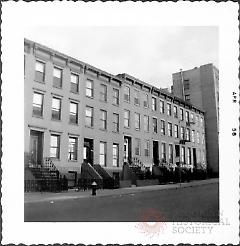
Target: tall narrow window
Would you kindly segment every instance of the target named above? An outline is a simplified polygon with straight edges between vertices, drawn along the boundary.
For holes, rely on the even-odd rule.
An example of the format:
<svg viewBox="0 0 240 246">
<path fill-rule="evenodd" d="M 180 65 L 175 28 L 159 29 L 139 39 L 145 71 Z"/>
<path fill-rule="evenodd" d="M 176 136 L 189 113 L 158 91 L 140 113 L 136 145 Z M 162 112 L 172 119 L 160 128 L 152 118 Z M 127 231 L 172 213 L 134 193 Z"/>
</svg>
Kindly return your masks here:
<svg viewBox="0 0 240 246">
<path fill-rule="evenodd" d="M 150 155 L 150 141 L 149 140 L 145 140 L 144 143 L 144 155 L 147 157 L 151 156 Z"/>
<path fill-rule="evenodd" d="M 62 99 L 53 97 L 52 100 L 52 119 L 55 120 L 61 120 L 61 100 Z"/>
<path fill-rule="evenodd" d="M 144 115 L 143 122 L 144 120 L 144 130 L 145 132 L 149 132 L 149 116 Z"/>
<path fill-rule="evenodd" d="M 206 134 L 202 133 L 202 144 L 204 144 L 205 140 L 205 135 Z"/>
<path fill-rule="evenodd" d="M 99 157 L 100 162 L 99 164 L 103 166 L 106 166 L 106 142 L 100 142 L 100 149 L 99 153 L 100 155 L 100 159 Z"/>
<path fill-rule="evenodd" d="M 184 90 L 189 90 L 190 86 L 189 84 L 189 80 L 184 80 Z"/>
<path fill-rule="evenodd" d="M 100 86 L 100 100 L 106 102 L 107 100 L 107 86 L 102 84 Z"/>
<path fill-rule="evenodd" d="M 173 145 L 171 144 L 169 144 L 169 148 L 168 152 L 169 156 L 169 163 L 171 163 L 172 165 L 173 161 Z"/>
<path fill-rule="evenodd" d="M 40 82 L 44 82 L 45 78 L 45 63 L 38 61 L 36 61 L 35 66 L 35 80 Z"/>
<path fill-rule="evenodd" d="M 180 131 L 180 135 L 181 139 L 184 139 L 185 135 L 184 132 L 184 128 L 185 127 L 181 126 Z"/>
<path fill-rule="evenodd" d="M 119 105 L 119 90 L 115 88 L 113 88 L 113 104 L 115 105 Z"/>
<path fill-rule="evenodd" d="M 140 148 L 141 142 L 140 144 L 140 139 L 136 138 L 135 141 L 135 155 L 139 156 L 140 154 L 140 150 L 141 146 Z"/>
<path fill-rule="evenodd" d="M 193 143 L 195 142 L 195 132 L 196 131 L 192 130 L 192 134 L 191 138 Z"/>
<path fill-rule="evenodd" d="M 185 114 L 186 118 L 186 122 L 189 123 L 189 111 L 186 111 Z"/>
<path fill-rule="evenodd" d="M 71 73 L 71 89 L 70 87 L 71 91 L 71 92 L 76 93 L 80 92 L 79 91 L 79 76 L 75 74 Z"/>
<path fill-rule="evenodd" d="M 172 137 L 172 123 L 169 123 L 168 121 L 168 136 L 171 137 Z"/>
<path fill-rule="evenodd" d="M 166 162 L 166 143 L 162 142 L 161 145 L 161 156 L 162 162 Z"/>
<path fill-rule="evenodd" d="M 139 113 L 135 113 L 135 118 L 134 116 L 135 120 L 135 128 L 136 130 L 140 130 L 140 114 Z"/>
<path fill-rule="evenodd" d="M 119 145 L 114 143 L 113 144 L 113 166 L 118 167 L 119 165 Z"/>
<path fill-rule="evenodd" d="M 130 111 L 128 110 L 124 110 L 124 127 L 129 128 L 130 126 Z"/>
<path fill-rule="evenodd" d="M 76 161 L 77 159 L 77 151 L 78 147 L 77 143 L 78 139 L 77 137 L 69 137 L 69 145 L 68 156 L 68 160 L 71 160 Z"/>
<path fill-rule="evenodd" d="M 62 87 L 62 69 L 55 67 L 54 66 L 53 73 L 53 86 L 60 88 Z"/>
<path fill-rule="evenodd" d="M 191 148 L 188 147 L 187 150 L 187 164 L 190 165 L 191 165 Z"/>
<path fill-rule="evenodd" d="M 180 120 L 183 121 L 184 119 L 184 113 L 182 108 L 180 108 Z"/>
<path fill-rule="evenodd" d="M 164 101 L 160 100 L 160 113 L 162 113 L 163 115 L 164 111 Z"/>
<path fill-rule="evenodd" d="M 135 90 L 134 93 L 134 104 L 138 106 L 140 105 L 140 98 L 139 91 Z"/>
<path fill-rule="evenodd" d="M 41 116 L 43 116 L 43 94 L 35 92 L 34 91 L 33 98 L 33 116 L 43 117 Z"/>
<path fill-rule="evenodd" d="M 163 120 L 161 120 L 161 132 L 164 136 L 165 134 L 165 121 Z"/>
<path fill-rule="evenodd" d="M 70 102 L 70 123 L 74 124 L 78 124 L 78 104 L 74 102 Z"/>
<path fill-rule="evenodd" d="M 93 81 L 88 79 L 86 81 L 86 96 L 92 98 L 93 98 Z"/>
<path fill-rule="evenodd" d="M 199 126 L 199 117 L 200 116 L 196 115 L 196 125 Z"/>
<path fill-rule="evenodd" d="M 144 94 L 143 99 L 143 104 L 145 108 L 148 108 L 149 104 L 148 99 L 148 95 L 146 94 Z"/>
<path fill-rule="evenodd" d="M 174 106 L 173 110 L 174 116 L 174 118 L 178 118 L 178 115 L 177 106 Z"/>
<path fill-rule="evenodd" d="M 204 125 L 203 122 L 203 118 L 201 116 L 200 121 L 201 127 L 205 126 Z"/>
<path fill-rule="evenodd" d="M 157 133 L 157 118 L 153 118 L 153 132 L 156 133 Z"/>
<path fill-rule="evenodd" d="M 124 88 L 124 101 L 130 102 L 130 88 L 126 86 Z"/>
<path fill-rule="evenodd" d="M 179 136 L 179 129 L 178 125 L 175 124 L 174 127 L 174 132 L 175 138 L 178 138 Z"/>
<path fill-rule="evenodd" d="M 190 123 L 194 123 L 194 115 L 191 111 L 190 118 Z"/>
<path fill-rule="evenodd" d="M 115 132 L 119 132 L 119 114 L 113 113 L 113 131 Z"/>
<path fill-rule="evenodd" d="M 93 108 L 88 106 L 86 106 L 85 115 L 85 125 L 88 127 L 93 127 Z"/>
<path fill-rule="evenodd" d="M 190 129 L 188 128 L 186 128 L 186 140 L 189 141 L 190 141 Z"/>
<path fill-rule="evenodd" d="M 197 132 L 197 142 L 199 145 L 200 141 L 199 136 L 199 132 Z"/>
<path fill-rule="evenodd" d="M 156 99 L 157 98 L 152 97 L 152 110 L 155 111 L 157 110 Z"/>
<path fill-rule="evenodd" d="M 172 113 L 171 104 L 167 103 L 167 115 L 171 116 Z"/>
<path fill-rule="evenodd" d="M 60 157 L 60 136 L 58 135 L 52 134 L 50 140 L 50 157 L 53 158 L 59 159 Z"/>
<path fill-rule="evenodd" d="M 185 157 L 185 147 L 183 146 L 181 146 L 181 162 L 184 163 L 186 162 Z"/>
<path fill-rule="evenodd" d="M 100 127 L 101 129 L 106 130 L 107 128 L 107 112 L 104 110 L 100 110 Z"/>
</svg>

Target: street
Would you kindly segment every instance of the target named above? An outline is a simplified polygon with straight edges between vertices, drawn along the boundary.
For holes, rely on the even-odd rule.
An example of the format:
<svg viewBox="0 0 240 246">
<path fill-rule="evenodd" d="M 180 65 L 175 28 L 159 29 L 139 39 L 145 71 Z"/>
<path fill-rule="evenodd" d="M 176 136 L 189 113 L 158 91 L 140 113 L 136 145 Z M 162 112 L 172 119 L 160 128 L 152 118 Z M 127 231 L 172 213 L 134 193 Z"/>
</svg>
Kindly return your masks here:
<svg viewBox="0 0 240 246">
<path fill-rule="evenodd" d="M 71 199 L 26 203 L 24 214 L 25 221 L 50 221 L 48 222 L 57 221 L 112 221 L 120 222 L 135 221 L 153 221 L 176 222 L 180 221 L 197 222 L 218 222 L 219 218 L 219 192 L 218 183 L 212 183 L 199 186 L 182 188 L 178 189 L 146 191 L 137 193 L 122 194 L 107 196 L 97 196 Z"/>
</svg>

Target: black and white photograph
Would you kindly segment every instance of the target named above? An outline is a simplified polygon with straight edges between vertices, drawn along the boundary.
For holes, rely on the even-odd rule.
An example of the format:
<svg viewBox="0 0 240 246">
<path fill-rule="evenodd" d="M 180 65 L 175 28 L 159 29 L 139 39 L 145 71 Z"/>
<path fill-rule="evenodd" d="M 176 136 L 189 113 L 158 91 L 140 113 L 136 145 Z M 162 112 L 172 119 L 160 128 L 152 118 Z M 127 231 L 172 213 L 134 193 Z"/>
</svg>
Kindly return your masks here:
<svg viewBox="0 0 240 246">
<path fill-rule="evenodd" d="M 39 2 L 39 3 L 3 4 L 3 54 L 2 95 L 3 147 L 2 168 L 3 240 L 7 243 L 43 244 L 56 243 L 131 243 L 135 244 L 164 243 L 235 243 L 239 241 L 239 167 L 238 76 L 238 48 L 237 5 L 229 3 L 174 3 L 127 3 Z M 24 16 L 18 23 L 10 17 L 20 9 L 30 16 Z M 12 241 L 8 228 L 21 228 Z M 215 10 L 214 18 L 210 13 Z M 226 18 L 222 20 L 223 13 Z"/>
</svg>

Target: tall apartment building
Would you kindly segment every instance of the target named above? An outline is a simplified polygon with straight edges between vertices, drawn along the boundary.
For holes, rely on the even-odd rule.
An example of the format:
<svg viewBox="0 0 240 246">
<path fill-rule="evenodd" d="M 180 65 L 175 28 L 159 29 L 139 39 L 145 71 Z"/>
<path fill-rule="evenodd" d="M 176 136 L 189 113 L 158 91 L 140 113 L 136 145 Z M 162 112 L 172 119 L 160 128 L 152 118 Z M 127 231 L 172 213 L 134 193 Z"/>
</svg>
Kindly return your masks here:
<svg viewBox="0 0 240 246">
<path fill-rule="evenodd" d="M 210 172 L 218 173 L 219 169 L 219 70 L 212 64 L 208 64 L 188 70 L 177 72 L 172 75 L 173 81 L 173 94 L 202 109 L 205 111 L 206 144 L 208 168 Z"/>
<path fill-rule="evenodd" d="M 25 146 L 26 166 L 37 165 L 44 165 L 44 158 L 50 158 L 61 174 L 68 175 L 74 172 L 79 173 L 84 160 L 91 164 L 99 164 L 114 177 L 121 177 L 123 163 L 137 157 L 146 166 L 151 167 L 152 164 L 162 162 L 174 165 L 178 162 L 193 167 L 200 163 L 206 165 L 204 118 L 204 112 L 200 109 L 164 90 L 154 87 L 127 74 L 112 75 L 97 68 L 34 42 L 25 39 L 24 46 L 25 82 L 24 86 L 25 96 Z"/>
</svg>

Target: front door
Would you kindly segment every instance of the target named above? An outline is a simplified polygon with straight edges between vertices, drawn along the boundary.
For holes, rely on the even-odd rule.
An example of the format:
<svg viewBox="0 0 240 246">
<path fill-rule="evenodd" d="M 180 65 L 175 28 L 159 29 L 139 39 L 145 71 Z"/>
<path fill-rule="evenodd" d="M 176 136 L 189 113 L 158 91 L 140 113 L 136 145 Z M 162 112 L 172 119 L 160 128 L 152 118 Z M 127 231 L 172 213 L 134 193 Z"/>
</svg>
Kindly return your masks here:
<svg viewBox="0 0 240 246">
<path fill-rule="evenodd" d="M 30 135 L 30 161 L 31 165 L 40 165 L 42 164 L 43 154 L 43 148 L 42 143 L 43 139 L 43 133 L 38 131 L 31 130 Z"/>
<path fill-rule="evenodd" d="M 158 141 L 153 141 L 153 163 L 156 165 L 160 164 L 159 163 L 159 148 Z"/>
<path fill-rule="evenodd" d="M 124 162 L 129 162 L 130 159 L 131 161 L 131 137 L 126 137 L 125 135 L 124 140 Z"/>
<path fill-rule="evenodd" d="M 180 161 L 180 146 L 179 145 L 175 145 L 175 156 L 176 164 L 179 165 Z"/>
<path fill-rule="evenodd" d="M 83 159 L 90 164 L 93 165 L 93 140 L 91 139 L 84 138 L 84 147 L 83 151 L 84 151 L 83 155 Z"/>
<path fill-rule="evenodd" d="M 196 148 L 193 148 L 193 166 L 196 167 L 197 165 L 196 151 Z"/>
</svg>

